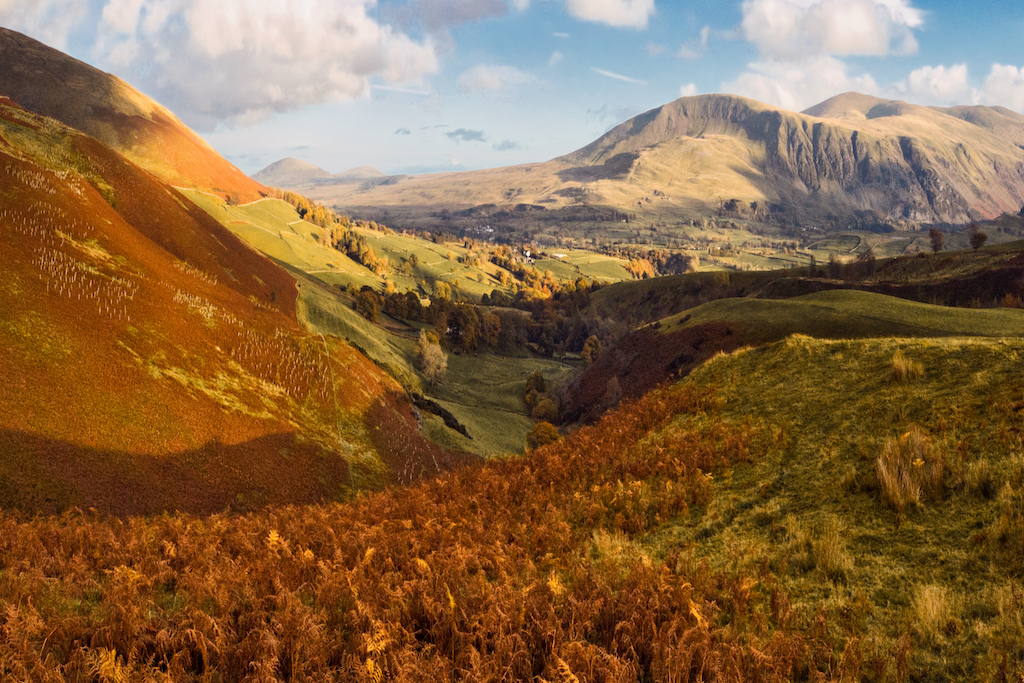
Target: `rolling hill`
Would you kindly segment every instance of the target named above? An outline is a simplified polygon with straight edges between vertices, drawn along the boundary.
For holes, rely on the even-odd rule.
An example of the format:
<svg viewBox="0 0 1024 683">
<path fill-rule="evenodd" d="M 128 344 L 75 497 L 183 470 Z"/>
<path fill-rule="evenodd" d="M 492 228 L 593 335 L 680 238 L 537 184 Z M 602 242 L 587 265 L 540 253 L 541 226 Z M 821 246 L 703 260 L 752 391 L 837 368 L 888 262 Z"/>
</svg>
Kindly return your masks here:
<svg viewBox="0 0 1024 683">
<path fill-rule="evenodd" d="M 0 293 L 0 371 L 6 379 L 0 403 L 0 506 L 36 513 L 79 507 L 131 515 L 177 509 L 204 512 L 343 498 L 358 489 L 429 472 L 463 457 L 430 444 L 420 435 L 411 405 L 398 383 L 348 343 L 308 331 L 296 318 L 297 286 L 291 275 L 242 241 L 176 189 L 99 140 L 4 97 L 0 99 L 0 241 L 4 254 Z M 106 95 L 114 108 L 148 107 L 158 121 L 163 115 L 147 101 L 121 101 L 114 90 Z M 126 123 L 110 134 L 125 140 L 138 122 L 133 118 L 110 119 L 106 108 L 97 116 Z"/>
<path fill-rule="evenodd" d="M 736 96 L 710 95 L 683 98 L 626 121 L 586 147 L 548 162 L 478 171 L 397 178 L 386 184 L 358 186 L 323 183 L 299 186 L 313 198 L 350 210 L 387 210 L 390 215 L 402 216 L 489 207 L 491 212 L 526 204 L 557 210 L 581 205 L 610 208 L 652 219 L 681 221 L 716 213 L 730 198 L 739 202 L 729 214 L 755 220 L 777 220 L 845 228 L 853 224 L 892 221 L 964 223 L 1019 211 L 1024 201 L 1024 116 L 999 107 L 930 108 L 848 92 L 797 114 Z"/>
<path fill-rule="evenodd" d="M 57 120 L 98 140 L 171 185 L 188 187 L 246 199 L 257 198 L 264 188 L 223 158 L 200 137 L 184 125 L 170 112 L 117 77 L 97 69 L 15 31 L 0 27 L 0 93 L 26 109 Z"/>
</svg>

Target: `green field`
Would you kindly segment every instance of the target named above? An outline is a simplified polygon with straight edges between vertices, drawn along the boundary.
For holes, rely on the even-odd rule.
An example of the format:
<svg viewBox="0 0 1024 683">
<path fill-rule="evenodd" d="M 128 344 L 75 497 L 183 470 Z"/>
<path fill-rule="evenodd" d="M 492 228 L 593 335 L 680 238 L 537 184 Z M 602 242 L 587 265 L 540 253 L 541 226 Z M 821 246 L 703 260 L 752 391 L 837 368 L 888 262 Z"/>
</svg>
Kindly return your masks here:
<svg viewBox="0 0 1024 683">
<path fill-rule="evenodd" d="M 1024 336 L 1024 311 L 1013 309 L 968 309 L 930 305 L 873 293 L 851 290 L 832 290 L 784 300 L 741 298 L 719 299 L 662 320 L 662 330 L 669 331 L 714 321 L 731 322 L 754 342 L 770 341 L 795 333 L 830 339 L 895 336 L 912 337 L 986 336 L 991 337 Z"/>
<path fill-rule="evenodd" d="M 490 457 L 523 452 L 527 433 L 533 428 L 533 421 L 525 414 L 524 391 L 526 380 L 534 371 L 541 370 L 547 381 L 556 386 L 570 377 L 573 367 L 555 360 L 506 357 L 489 354 L 448 354 L 448 371 L 441 381 L 431 386 L 415 366 L 416 330 L 401 334 L 390 332 L 360 316 L 336 293 L 301 276 L 297 309 L 300 320 L 313 331 L 347 340 L 358 347 L 410 391 L 424 394 L 450 411 L 466 428 L 471 438 L 467 439 L 432 417 L 426 420 L 427 433 L 434 440 L 443 445 Z"/>
<path fill-rule="evenodd" d="M 194 202 L 254 248 L 277 260 L 309 274 L 328 284 L 354 284 L 357 288 L 366 285 L 379 289 L 382 280 L 364 267 L 337 250 L 320 245 L 316 240 L 320 233 L 320 228 L 301 219 L 293 207 L 283 200 L 265 199 L 241 206 L 229 206 L 218 197 L 194 190 L 181 190 Z"/>
</svg>

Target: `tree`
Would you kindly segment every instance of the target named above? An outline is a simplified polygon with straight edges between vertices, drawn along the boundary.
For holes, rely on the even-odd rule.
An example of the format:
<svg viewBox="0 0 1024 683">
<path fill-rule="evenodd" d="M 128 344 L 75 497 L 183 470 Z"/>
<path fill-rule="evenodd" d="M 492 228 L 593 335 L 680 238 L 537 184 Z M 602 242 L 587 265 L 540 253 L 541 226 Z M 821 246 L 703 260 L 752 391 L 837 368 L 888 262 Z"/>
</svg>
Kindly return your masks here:
<svg viewBox="0 0 1024 683">
<path fill-rule="evenodd" d="M 829 260 L 827 268 L 830 279 L 840 279 L 841 275 L 841 265 L 835 254 L 831 254 Z"/>
<path fill-rule="evenodd" d="M 559 439 L 559 434 L 556 428 L 550 422 L 542 421 L 537 423 L 527 436 L 527 450 L 534 450 L 548 444 L 553 443 Z"/>
<path fill-rule="evenodd" d="M 437 299 L 446 300 L 446 301 L 451 300 L 452 292 L 451 286 L 447 283 L 439 280 L 434 282 L 433 287 L 433 298 Z"/>
<path fill-rule="evenodd" d="M 425 330 L 421 330 L 417 348 L 417 360 L 420 370 L 430 383 L 434 384 L 443 377 L 447 369 L 447 357 L 441 348 L 436 334 Z"/>
<path fill-rule="evenodd" d="M 944 243 L 944 234 L 934 227 L 929 229 L 929 236 L 933 253 L 937 253 L 943 249 Z"/>
<path fill-rule="evenodd" d="M 972 248 L 976 251 L 984 245 L 988 238 L 987 233 L 981 231 L 977 225 L 972 223 L 969 230 L 969 242 Z"/>
<path fill-rule="evenodd" d="M 356 299 L 356 309 L 358 313 L 371 322 L 376 322 L 378 315 L 380 304 L 377 294 L 371 290 L 364 289 L 357 294 Z"/>
<path fill-rule="evenodd" d="M 585 340 L 580 356 L 589 365 L 593 363 L 600 356 L 602 349 L 601 343 L 599 339 L 596 335 L 592 335 Z"/>
</svg>

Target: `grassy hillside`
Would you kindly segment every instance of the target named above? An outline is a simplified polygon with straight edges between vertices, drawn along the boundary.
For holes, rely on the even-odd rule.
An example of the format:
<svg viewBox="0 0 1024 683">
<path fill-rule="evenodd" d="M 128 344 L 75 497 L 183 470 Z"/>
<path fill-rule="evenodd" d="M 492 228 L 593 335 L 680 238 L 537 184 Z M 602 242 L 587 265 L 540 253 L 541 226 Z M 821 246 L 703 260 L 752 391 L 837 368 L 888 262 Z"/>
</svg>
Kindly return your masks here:
<svg viewBox="0 0 1024 683">
<path fill-rule="evenodd" d="M 74 507 L 131 513 L 176 509 L 210 511 L 343 498 L 359 487 L 383 485 L 404 465 L 393 458 L 386 463 L 369 418 L 387 408 L 405 416 L 391 425 L 395 433 L 414 440 L 414 416 L 402 413 L 401 387 L 350 345 L 308 333 L 296 320 L 296 286 L 289 274 L 253 250 L 183 196 L 105 146 L 57 122 L 0 101 L 0 245 L 5 253 L 0 299 L 0 370 L 8 379 L 0 398 L 0 505 L 30 511 L 58 511 Z"/>
<path fill-rule="evenodd" d="M 1024 606 L 1016 583 L 1024 569 L 1020 492 L 1024 479 L 1020 416 L 1022 381 L 1019 374 L 1020 340 L 931 340 L 820 341 L 798 336 L 766 347 L 719 358 L 693 373 L 694 385 L 717 387 L 723 418 L 735 424 L 753 420 L 779 430 L 780 448 L 749 466 L 732 467 L 715 480 L 715 501 L 680 525 L 669 525 L 647 541 L 662 551 L 692 542 L 713 567 L 768 567 L 791 593 L 795 613 L 834 609 L 842 615 L 832 627 L 892 639 L 907 638 L 908 665 L 912 680 L 984 680 L 1021 666 Z M 895 481 L 879 463 L 900 459 L 902 481 Z M 669 444 L 674 428 L 670 426 L 661 436 Z M 1008 661 L 993 655 L 1005 647 Z"/>
<path fill-rule="evenodd" d="M 784 300 L 734 298 L 717 300 L 663 320 L 660 328 L 667 332 L 711 322 L 726 322 L 738 330 L 745 339 L 753 343 L 762 343 L 796 333 L 827 339 L 893 336 L 918 337 L 974 336 L 1001 337 L 1024 336 L 1024 311 L 1017 309 L 970 309 L 931 305 L 868 292 L 849 290 L 831 290 Z"/>
</svg>

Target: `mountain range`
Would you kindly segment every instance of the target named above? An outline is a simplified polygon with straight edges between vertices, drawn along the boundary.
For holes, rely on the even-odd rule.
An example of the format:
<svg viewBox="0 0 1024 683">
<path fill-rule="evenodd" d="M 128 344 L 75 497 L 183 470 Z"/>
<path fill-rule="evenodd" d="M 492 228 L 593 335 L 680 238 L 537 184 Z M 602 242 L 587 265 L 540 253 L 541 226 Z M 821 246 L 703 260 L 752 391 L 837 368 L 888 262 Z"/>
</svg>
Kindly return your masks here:
<svg viewBox="0 0 1024 683">
<path fill-rule="evenodd" d="M 347 210 L 386 209 L 391 215 L 491 207 L 498 210 L 525 203 L 554 210 L 581 205 L 605 207 L 658 219 L 682 221 L 713 214 L 730 200 L 737 200 L 753 218 L 847 227 L 856 216 L 886 221 L 963 224 L 1019 210 L 1024 203 L 1024 116 L 1001 107 L 969 106 L 948 108 L 926 107 L 849 92 L 797 113 L 736 96 L 708 95 L 682 98 L 626 121 L 582 149 L 547 162 L 476 171 L 393 178 L 391 182 L 367 184 L 333 183 L 323 177 L 291 186 L 316 199 Z"/>
</svg>

